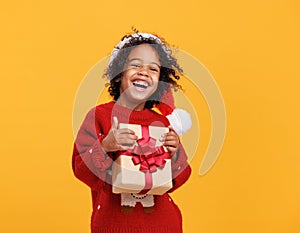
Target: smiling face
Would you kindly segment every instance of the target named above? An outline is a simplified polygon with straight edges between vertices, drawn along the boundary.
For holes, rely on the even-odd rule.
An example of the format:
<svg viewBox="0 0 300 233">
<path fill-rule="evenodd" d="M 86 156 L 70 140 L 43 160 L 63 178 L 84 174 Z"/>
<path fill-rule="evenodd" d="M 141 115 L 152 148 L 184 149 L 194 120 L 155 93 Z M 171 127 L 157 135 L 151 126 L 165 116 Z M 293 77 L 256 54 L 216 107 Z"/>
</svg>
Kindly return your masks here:
<svg viewBox="0 0 300 233">
<path fill-rule="evenodd" d="M 160 75 L 160 62 L 159 57 L 155 49 L 151 45 L 147 44 L 142 44 L 135 47 L 130 53 L 125 63 L 124 70 L 123 74 L 121 78 L 120 93 L 119 103 L 124 106 L 137 110 L 142 110 L 148 98 L 155 92 L 157 88 Z"/>
</svg>

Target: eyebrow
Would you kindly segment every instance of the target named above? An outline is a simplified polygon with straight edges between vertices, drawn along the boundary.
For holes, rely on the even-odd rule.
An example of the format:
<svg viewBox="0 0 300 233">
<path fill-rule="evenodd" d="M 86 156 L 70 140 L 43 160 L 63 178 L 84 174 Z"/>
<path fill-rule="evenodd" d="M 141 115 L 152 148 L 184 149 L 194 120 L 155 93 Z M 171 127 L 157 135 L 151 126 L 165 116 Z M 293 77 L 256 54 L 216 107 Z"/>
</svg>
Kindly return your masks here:
<svg viewBox="0 0 300 233">
<path fill-rule="evenodd" d="M 130 62 L 137 60 L 138 61 L 144 61 L 142 59 L 138 58 L 133 58 L 127 61 Z M 149 63 L 152 64 L 159 66 L 157 67 L 161 67 L 158 63 L 154 62 Z"/>
</svg>

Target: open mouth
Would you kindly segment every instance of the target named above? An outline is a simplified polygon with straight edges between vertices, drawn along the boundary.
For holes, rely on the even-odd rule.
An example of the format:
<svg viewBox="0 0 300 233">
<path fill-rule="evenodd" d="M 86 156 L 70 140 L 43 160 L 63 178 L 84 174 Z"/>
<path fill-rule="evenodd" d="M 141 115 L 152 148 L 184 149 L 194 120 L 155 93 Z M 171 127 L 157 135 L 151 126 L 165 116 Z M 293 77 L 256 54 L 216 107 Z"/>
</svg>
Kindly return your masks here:
<svg viewBox="0 0 300 233">
<path fill-rule="evenodd" d="M 149 83 L 145 82 L 147 81 L 139 80 L 135 80 L 137 81 L 133 81 L 133 85 L 136 87 L 144 89 L 147 89 L 149 87 Z"/>
</svg>

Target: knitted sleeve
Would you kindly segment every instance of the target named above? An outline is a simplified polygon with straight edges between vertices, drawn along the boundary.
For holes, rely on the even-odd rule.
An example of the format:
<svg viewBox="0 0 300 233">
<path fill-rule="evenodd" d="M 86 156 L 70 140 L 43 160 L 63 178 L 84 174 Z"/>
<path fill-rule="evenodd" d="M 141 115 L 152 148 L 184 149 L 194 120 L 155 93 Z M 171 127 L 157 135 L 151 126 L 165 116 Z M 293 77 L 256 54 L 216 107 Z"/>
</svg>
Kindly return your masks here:
<svg viewBox="0 0 300 233">
<path fill-rule="evenodd" d="M 73 171 L 76 177 L 83 182 L 89 186 L 93 189 L 98 185 L 99 180 L 104 181 L 106 177 L 106 170 L 111 166 L 112 162 L 111 158 L 102 150 L 101 143 L 104 137 L 101 132 L 100 126 L 96 119 L 96 112 L 95 108 L 90 110 L 82 124 L 79 130 L 74 146 L 73 154 L 72 159 L 72 165 Z"/>
<path fill-rule="evenodd" d="M 176 154 L 172 160 L 171 159 L 172 165 L 173 187 L 169 192 L 172 192 L 178 188 L 182 185 L 187 181 L 191 174 L 191 168 L 188 163 L 187 158 L 187 156 L 183 147 L 181 143 Z"/>
</svg>

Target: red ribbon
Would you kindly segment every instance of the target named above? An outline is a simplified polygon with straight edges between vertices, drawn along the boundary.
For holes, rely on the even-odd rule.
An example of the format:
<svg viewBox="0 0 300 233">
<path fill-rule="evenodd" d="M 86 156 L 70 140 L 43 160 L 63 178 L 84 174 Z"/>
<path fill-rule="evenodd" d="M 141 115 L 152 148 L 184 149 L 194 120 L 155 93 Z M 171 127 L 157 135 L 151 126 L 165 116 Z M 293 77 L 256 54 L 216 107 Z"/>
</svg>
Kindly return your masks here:
<svg viewBox="0 0 300 233">
<path fill-rule="evenodd" d="M 145 194 L 151 189 L 153 185 L 153 181 L 151 173 L 156 172 L 158 167 L 163 168 L 166 162 L 165 159 L 170 159 L 170 154 L 164 150 L 163 146 L 155 147 L 156 139 L 149 136 L 148 126 L 142 126 L 142 138 L 137 141 L 137 145 L 134 146 L 134 148 L 128 151 L 118 153 L 119 155 L 123 155 L 132 156 L 132 160 L 135 165 L 141 164 L 139 169 L 145 173 L 145 186 L 139 194 Z"/>
</svg>

